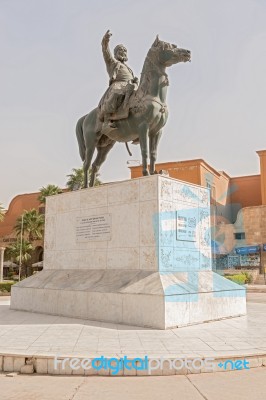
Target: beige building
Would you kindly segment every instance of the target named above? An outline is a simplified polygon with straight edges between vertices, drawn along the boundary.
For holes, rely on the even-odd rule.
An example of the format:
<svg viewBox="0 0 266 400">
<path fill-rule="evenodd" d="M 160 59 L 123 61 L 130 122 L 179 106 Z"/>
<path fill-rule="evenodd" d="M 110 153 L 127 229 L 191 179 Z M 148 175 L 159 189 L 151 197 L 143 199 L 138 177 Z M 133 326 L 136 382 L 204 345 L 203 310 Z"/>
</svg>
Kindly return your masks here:
<svg viewBox="0 0 266 400">
<path fill-rule="evenodd" d="M 41 194 L 38 192 L 36 193 L 30 193 L 18 195 L 11 200 L 9 207 L 5 214 L 4 220 L 0 224 L 0 247 L 6 248 L 18 240 L 14 227 L 18 218 L 22 215 L 25 210 L 27 211 L 33 209 L 33 208 L 43 212 L 44 210 L 39 201 L 37 197 Z M 32 254 L 31 260 L 31 264 L 42 261 L 43 259 L 43 240 L 34 240 L 34 250 Z M 4 268 L 4 274 L 7 275 L 7 268 Z"/>
<path fill-rule="evenodd" d="M 157 171 L 163 170 L 167 171 L 170 177 L 197 184 L 210 188 L 211 199 L 213 255 L 218 267 L 261 267 L 266 266 L 266 150 L 256 152 L 260 159 L 260 174 L 256 175 L 235 177 L 231 177 L 223 171 L 218 171 L 201 159 L 162 163 L 156 165 Z M 136 178 L 142 175 L 141 166 L 130 167 L 131 171 L 131 178 Z"/>
</svg>

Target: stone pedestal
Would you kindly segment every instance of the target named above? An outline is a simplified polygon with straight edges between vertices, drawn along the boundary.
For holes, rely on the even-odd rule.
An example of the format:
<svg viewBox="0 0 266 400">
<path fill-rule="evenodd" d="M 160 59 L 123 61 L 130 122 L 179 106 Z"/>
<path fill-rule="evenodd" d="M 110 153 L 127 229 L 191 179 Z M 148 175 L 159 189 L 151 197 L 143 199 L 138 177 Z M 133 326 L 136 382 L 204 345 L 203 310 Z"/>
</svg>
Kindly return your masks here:
<svg viewBox="0 0 266 400">
<path fill-rule="evenodd" d="M 45 232 L 45 254 L 43 271 L 19 283 L 12 287 L 11 308 L 36 312 L 163 329 L 242 315 L 246 313 L 246 302 L 245 289 L 213 272 L 211 260 L 210 209 L 209 189 L 157 175 L 141 178 L 58 195 L 47 198 Z"/>
</svg>

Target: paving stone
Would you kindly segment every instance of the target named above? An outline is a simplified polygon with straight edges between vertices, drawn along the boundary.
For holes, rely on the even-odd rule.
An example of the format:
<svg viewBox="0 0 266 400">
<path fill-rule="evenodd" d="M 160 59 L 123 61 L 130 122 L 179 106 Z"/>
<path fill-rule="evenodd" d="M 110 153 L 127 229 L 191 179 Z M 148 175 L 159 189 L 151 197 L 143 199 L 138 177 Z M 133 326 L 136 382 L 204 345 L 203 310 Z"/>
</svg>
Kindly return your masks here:
<svg viewBox="0 0 266 400">
<path fill-rule="evenodd" d="M 41 374 L 47 374 L 48 370 L 48 360 L 45 358 L 37 358 L 35 361 L 35 367 L 36 373 Z"/>
<path fill-rule="evenodd" d="M 4 358 L 3 367 L 3 371 L 8 372 L 13 372 L 14 370 L 14 358 L 12 357 L 5 356 Z"/>
<path fill-rule="evenodd" d="M 23 365 L 24 367 L 25 363 L 25 358 L 19 357 L 15 357 L 14 360 L 14 369 L 12 369 L 16 372 L 20 372 Z"/>
</svg>

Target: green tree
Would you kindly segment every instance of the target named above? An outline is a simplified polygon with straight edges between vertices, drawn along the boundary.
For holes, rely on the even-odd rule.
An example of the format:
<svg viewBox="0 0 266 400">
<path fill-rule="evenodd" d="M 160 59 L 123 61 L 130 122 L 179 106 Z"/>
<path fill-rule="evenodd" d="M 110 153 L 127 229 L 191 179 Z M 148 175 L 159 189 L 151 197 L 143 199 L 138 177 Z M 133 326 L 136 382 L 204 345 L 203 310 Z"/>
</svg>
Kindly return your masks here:
<svg viewBox="0 0 266 400">
<path fill-rule="evenodd" d="M 44 221 L 45 223 L 44 215 L 39 213 L 36 209 L 33 209 L 26 211 L 17 219 L 16 224 L 14 228 L 16 231 L 17 235 L 21 235 L 22 232 L 23 237 L 26 237 L 31 244 L 35 239 L 40 239 L 43 237 L 44 227 Z"/>
<path fill-rule="evenodd" d="M 0 222 L 3 221 L 5 213 L 4 208 L 1 204 L 0 202 Z"/>
<path fill-rule="evenodd" d="M 7 248 L 6 251 L 9 257 L 11 257 L 13 261 L 15 261 L 20 265 L 19 272 L 19 279 L 20 281 L 21 273 L 21 268 L 24 268 L 27 276 L 27 272 L 28 266 L 27 264 L 31 258 L 32 252 L 34 248 L 33 249 L 33 245 L 27 240 L 23 239 L 21 241 L 19 240 Z"/>
<path fill-rule="evenodd" d="M 38 198 L 39 201 L 43 204 L 45 204 L 46 198 L 46 197 L 62 193 L 62 190 L 57 186 L 52 184 L 48 184 L 46 187 L 42 187 L 40 190 L 40 194 Z"/>
<path fill-rule="evenodd" d="M 68 179 L 66 183 L 66 185 L 70 191 L 72 191 L 80 189 L 84 187 L 84 172 L 82 167 L 80 168 L 73 168 L 71 174 L 67 175 Z M 98 179 L 99 175 L 97 172 L 95 182 L 95 186 L 100 185 L 102 182 Z M 90 167 L 88 175 L 88 179 L 90 179 L 91 170 L 92 171 Z"/>
</svg>

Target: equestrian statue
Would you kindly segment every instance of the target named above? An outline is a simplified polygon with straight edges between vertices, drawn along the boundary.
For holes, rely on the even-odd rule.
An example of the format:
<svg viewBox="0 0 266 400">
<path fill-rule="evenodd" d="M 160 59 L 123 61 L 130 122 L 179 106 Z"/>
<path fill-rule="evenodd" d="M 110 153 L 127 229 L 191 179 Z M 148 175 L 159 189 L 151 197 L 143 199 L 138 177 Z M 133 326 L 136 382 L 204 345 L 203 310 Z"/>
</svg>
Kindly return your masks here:
<svg viewBox="0 0 266 400">
<path fill-rule="evenodd" d="M 113 57 L 109 47 L 111 34 L 108 29 L 102 40 L 102 50 L 109 78 L 109 86 L 96 108 L 78 120 L 76 130 L 80 156 L 83 162 L 84 176 L 84 187 L 88 188 L 88 173 L 95 150 L 97 149 L 97 155 L 92 164 L 92 171 L 89 186 L 93 188 L 96 175 L 106 158 L 108 153 L 117 141 L 126 143 L 133 140 L 133 144 L 140 144 L 142 159 L 142 172 L 143 176 L 156 173 L 155 166 L 157 155 L 157 149 L 162 130 L 168 119 L 168 109 L 166 103 L 167 88 L 169 84 L 166 68 L 174 64 L 191 61 L 191 54 L 189 50 L 179 48 L 175 45 L 159 40 L 158 35 L 148 52 L 142 70 L 140 82 L 126 63 L 127 59 L 127 48 L 121 44 L 115 47 Z M 150 166 L 148 171 L 148 154 L 150 159 Z"/>
</svg>

